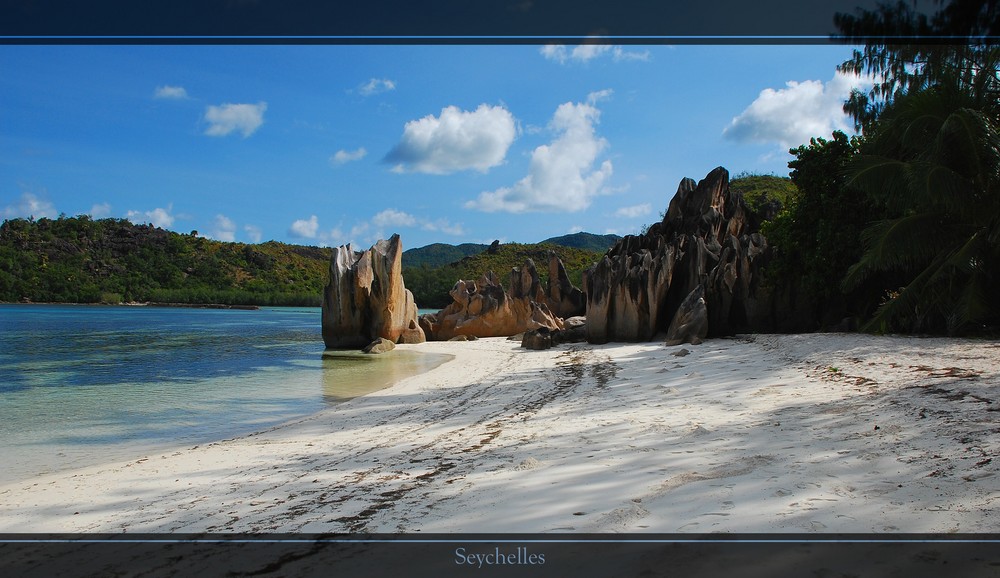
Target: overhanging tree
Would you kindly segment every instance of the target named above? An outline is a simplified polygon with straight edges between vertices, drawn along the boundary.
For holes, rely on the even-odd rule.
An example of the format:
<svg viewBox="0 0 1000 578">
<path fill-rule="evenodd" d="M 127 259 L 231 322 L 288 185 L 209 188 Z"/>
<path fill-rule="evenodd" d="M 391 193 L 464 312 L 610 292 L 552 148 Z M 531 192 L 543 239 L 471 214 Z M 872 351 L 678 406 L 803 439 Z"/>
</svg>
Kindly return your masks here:
<svg viewBox="0 0 1000 578">
<path fill-rule="evenodd" d="M 997 128 L 1000 121 L 1000 78 L 998 74 L 997 1 L 954 0 L 929 19 L 903 3 L 881 6 L 877 11 L 837 17 L 845 38 L 864 41 L 865 47 L 840 69 L 875 76 L 875 85 L 868 94 L 855 92 L 844 107 L 869 138 L 861 154 L 848 167 L 849 181 L 899 217 L 879 222 L 864 231 L 865 253 L 845 279 L 848 288 L 875 274 L 890 272 L 902 279 L 867 328 L 879 330 L 896 329 L 960 332 L 998 322 L 1000 311 L 997 304 L 1000 245 L 1000 139 Z M 912 36 L 920 38 L 921 44 L 905 43 Z"/>
</svg>

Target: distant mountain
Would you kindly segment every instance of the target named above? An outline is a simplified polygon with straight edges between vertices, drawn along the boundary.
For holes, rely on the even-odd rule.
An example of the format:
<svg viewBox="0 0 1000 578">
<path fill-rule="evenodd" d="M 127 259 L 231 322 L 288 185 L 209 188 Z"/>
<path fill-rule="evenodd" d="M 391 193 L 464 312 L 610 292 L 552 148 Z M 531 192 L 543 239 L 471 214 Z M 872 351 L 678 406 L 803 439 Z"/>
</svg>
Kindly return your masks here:
<svg viewBox="0 0 1000 578">
<path fill-rule="evenodd" d="M 591 251 L 605 252 L 613 246 L 622 236 L 611 234 L 599 235 L 583 232 L 554 237 L 541 241 L 542 244 L 553 244 L 567 247 L 583 249 Z"/>
<path fill-rule="evenodd" d="M 477 255 L 487 250 L 490 246 L 485 244 L 465 243 L 458 245 L 453 245 L 442 243 L 436 243 L 429 245 L 404 251 L 402 258 L 403 267 L 419 267 L 425 265 L 431 268 L 435 268 L 457 262 L 467 257 Z M 621 237 L 617 235 L 599 235 L 583 232 L 546 239 L 537 244 L 549 244 L 604 253 Z"/>
<path fill-rule="evenodd" d="M 466 257 L 478 254 L 486 250 L 489 246 L 484 244 L 464 243 L 457 246 L 443 243 L 436 243 L 422 247 L 404 251 L 402 257 L 402 267 L 419 267 L 423 265 L 434 268 L 456 262 Z"/>
</svg>

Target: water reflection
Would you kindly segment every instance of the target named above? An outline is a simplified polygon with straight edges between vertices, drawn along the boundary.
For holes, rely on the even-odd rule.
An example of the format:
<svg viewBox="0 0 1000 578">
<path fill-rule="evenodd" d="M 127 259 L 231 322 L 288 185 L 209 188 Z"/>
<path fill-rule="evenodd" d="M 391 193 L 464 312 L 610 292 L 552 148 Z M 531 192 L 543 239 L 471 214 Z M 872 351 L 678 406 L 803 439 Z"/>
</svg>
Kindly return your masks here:
<svg viewBox="0 0 1000 578">
<path fill-rule="evenodd" d="M 322 355 L 323 395 L 326 402 L 333 403 L 341 402 L 389 387 L 403 379 L 431 370 L 454 357 L 446 354 L 435 354 L 395 349 L 386 353 L 373 355 L 351 350 L 327 350 Z"/>
</svg>

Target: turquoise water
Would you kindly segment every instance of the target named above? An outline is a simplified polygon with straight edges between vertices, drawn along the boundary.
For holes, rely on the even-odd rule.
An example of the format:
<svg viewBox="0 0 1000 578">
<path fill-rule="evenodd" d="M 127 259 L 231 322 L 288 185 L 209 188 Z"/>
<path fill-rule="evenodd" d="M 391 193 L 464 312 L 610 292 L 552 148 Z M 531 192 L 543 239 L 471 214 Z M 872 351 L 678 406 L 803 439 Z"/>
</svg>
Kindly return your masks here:
<svg viewBox="0 0 1000 578">
<path fill-rule="evenodd" d="M 353 352 L 323 352 L 319 308 L 269 308 L 253 311 L 146 307 L 0 304 L 0 445 L 4 458 L 0 483 L 29 478 L 38 474 L 134 458 L 150 451 L 207 442 L 242 435 L 317 412 L 332 404 L 390 386 L 395 381 L 441 364 L 447 357 L 400 350 L 384 356 L 367 356 Z"/>
</svg>

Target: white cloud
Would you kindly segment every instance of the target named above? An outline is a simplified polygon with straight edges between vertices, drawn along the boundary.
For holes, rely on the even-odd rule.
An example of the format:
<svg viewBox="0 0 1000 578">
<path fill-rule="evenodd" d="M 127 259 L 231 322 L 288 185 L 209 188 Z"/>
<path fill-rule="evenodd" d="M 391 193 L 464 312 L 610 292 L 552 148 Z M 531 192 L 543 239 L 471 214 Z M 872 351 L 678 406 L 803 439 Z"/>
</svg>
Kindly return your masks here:
<svg viewBox="0 0 1000 578">
<path fill-rule="evenodd" d="M 236 224 L 230 219 L 222 214 L 218 214 L 215 218 L 214 223 L 214 229 L 211 235 L 214 238 L 221 241 L 231 242 L 235 241 Z"/>
<path fill-rule="evenodd" d="M 627 61 L 649 61 L 651 58 L 650 52 L 646 50 L 639 52 L 626 50 L 618 45 L 613 48 L 613 58 L 616 62 Z"/>
<path fill-rule="evenodd" d="M 160 99 L 183 100 L 188 98 L 188 95 L 184 87 L 164 85 L 156 88 L 154 92 L 154 98 Z"/>
<path fill-rule="evenodd" d="M 256 104 L 224 104 L 220 106 L 208 106 L 205 115 L 205 120 L 211 124 L 204 133 L 209 136 L 225 136 L 236 130 L 240 131 L 245 138 L 254 133 L 264 122 L 263 116 L 268 106 L 264 101 Z"/>
<path fill-rule="evenodd" d="M 828 137 L 835 130 L 852 133 L 852 125 L 841 107 L 854 87 L 863 88 L 870 85 L 870 80 L 860 77 L 837 72 L 829 82 L 814 80 L 787 82 L 785 88 L 776 90 L 769 88 L 762 91 L 757 98 L 724 129 L 723 137 L 738 142 L 778 143 L 785 149 L 807 143 L 814 137 Z"/>
<path fill-rule="evenodd" d="M 244 230 L 246 233 L 249 240 L 253 243 L 260 243 L 262 238 L 262 231 L 259 227 L 252 225 L 245 225 Z"/>
<path fill-rule="evenodd" d="M 512 186 L 481 193 L 477 200 L 466 202 L 465 207 L 487 212 L 502 211 L 516 213 L 535 211 L 573 212 L 586 209 L 591 203 L 593 197 L 606 192 L 605 183 L 612 174 L 612 163 L 607 159 L 597 168 L 593 168 L 598 156 L 609 146 L 605 139 L 596 135 L 594 125 L 599 122 L 600 111 L 592 105 L 568 102 L 559 106 L 548 126 L 558 135 L 551 144 L 539 146 L 533 151 L 528 175 Z"/>
<path fill-rule="evenodd" d="M 584 231 L 584 227 L 583 227 L 579 225 L 575 225 L 570 228 L 568 232 L 571 234 L 575 234 Z"/>
<path fill-rule="evenodd" d="M 111 214 L 111 204 L 104 202 L 106 203 L 94 204 L 89 212 L 90 216 L 95 219 L 107 217 Z"/>
<path fill-rule="evenodd" d="M 473 169 L 483 172 L 502 163 L 509 148 L 516 136 L 517 128 L 512 114 L 502 106 L 491 106 L 482 103 L 474 112 L 464 111 L 454 106 L 443 108 L 439 117 L 429 115 L 406 123 L 401 140 L 387 156 L 385 160 L 396 165 L 393 170 L 397 172 L 413 171 L 434 174 L 449 174 L 457 171 Z"/>
<path fill-rule="evenodd" d="M 3 218 L 55 218 L 57 215 L 54 205 L 50 202 L 39 198 L 31 192 L 24 192 L 18 202 L 7 206 L 3 211 Z"/>
<path fill-rule="evenodd" d="M 395 227 L 413 227 L 418 226 L 425 231 L 441 232 L 451 235 L 464 235 L 465 232 L 461 224 L 453 224 L 447 219 L 438 219 L 433 221 L 389 208 L 375 215 L 371 220 L 371 225 L 381 234 L 385 229 Z M 367 224 L 353 228 L 351 232 L 352 237 L 362 234 L 368 230 Z"/>
<path fill-rule="evenodd" d="M 351 228 L 348 236 L 354 239 L 359 237 L 368 231 L 370 227 L 368 223 L 360 223 Z"/>
<path fill-rule="evenodd" d="M 371 78 L 368 82 L 358 87 L 358 92 L 364 96 L 368 96 L 395 90 L 396 86 L 395 82 L 389 79 L 381 79 Z"/>
<path fill-rule="evenodd" d="M 338 164 L 344 164 L 350 162 L 359 160 L 363 158 L 367 155 L 367 150 L 363 147 L 353 151 L 340 150 L 330 158 L 331 163 Z"/>
<path fill-rule="evenodd" d="M 175 218 L 172 214 L 172 203 L 166 209 L 162 208 L 156 208 L 150 211 L 143 212 L 130 210 L 126 213 L 126 218 L 136 224 L 150 223 L 156 227 L 163 228 L 167 228 L 173 225 Z"/>
<path fill-rule="evenodd" d="M 319 227 L 317 215 L 312 215 L 308 220 L 300 219 L 293 222 L 289 230 L 289 235 L 296 238 L 302 238 L 313 239 L 317 237 L 318 229 Z"/>
<path fill-rule="evenodd" d="M 648 215 L 652 212 L 652 206 L 648 203 L 638 205 L 619 208 L 615 213 L 615 217 L 632 218 L 636 218 Z"/>
<path fill-rule="evenodd" d="M 547 59 L 563 64 L 570 61 L 584 63 L 609 54 L 615 62 L 632 61 L 650 61 L 650 54 L 648 50 L 642 52 L 627 50 L 620 46 L 596 43 L 590 43 L 575 46 L 571 49 L 563 45 L 545 45 L 540 48 L 540 53 Z"/>
<path fill-rule="evenodd" d="M 587 99 L 587 103 L 591 105 L 595 105 L 600 102 L 605 101 L 610 99 L 614 92 L 613 89 L 605 89 L 589 93 Z"/>
<path fill-rule="evenodd" d="M 372 222 L 377 228 L 392 227 L 411 227 L 416 225 L 417 221 L 415 217 L 404 212 L 398 211 L 394 209 L 386 209 L 374 216 Z"/>
<path fill-rule="evenodd" d="M 421 226 L 424 230 L 436 232 L 442 232 L 449 235 L 458 236 L 465 235 L 465 230 L 461 224 L 452 224 L 446 219 L 438 219 L 437 221 L 423 220 Z"/>
</svg>

